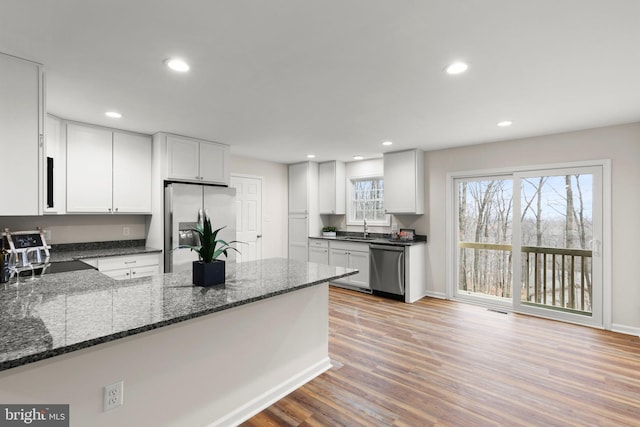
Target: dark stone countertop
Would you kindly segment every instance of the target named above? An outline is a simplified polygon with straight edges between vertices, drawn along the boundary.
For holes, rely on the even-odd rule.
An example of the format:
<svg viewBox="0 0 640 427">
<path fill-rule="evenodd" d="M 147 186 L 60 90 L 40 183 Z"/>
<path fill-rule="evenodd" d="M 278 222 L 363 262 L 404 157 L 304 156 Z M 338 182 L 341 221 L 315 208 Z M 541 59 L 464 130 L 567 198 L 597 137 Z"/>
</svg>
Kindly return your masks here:
<svg viewBox="0 0 640 427">
<path fill-rule="evenodd" d="M 365 239 L 361 233 L 347 232 L 339 232 L 337 236 L 333 237 L 317 236 L 309 236 L 310 239 L 314 239 L 334 241 L 340 241 L 362 243 L 380 244 L 384 245 L 403 246 L 409 246 L 422 244 L 426 244 L 427 240 L 427 236 L 423 235 L 416 235 L 414 240 L 407 240 L 393 239 L 388 235 L 371 233 L 369 238 Z"/>
<path fill-rule="evenodd" d="M 73 244 L 53 245 L 50 250 L 50 261 L 55 262 L 88 259 L 109 257 L 157 253 L 161 253 L 162 249 L 153 248 L 145 246 L 144 240 L 132 240 L 130 241 L 98 242 Z"/>
<path fill-rule="evenodd" d="M 17 286 L 13 284 L 0 284 L 0 371 L 52 357 L 194 318 L 355 274 L 357 270 L 279 258 L 242 263 L 226 263 L 226 285 L 206 288 L 192 286 L 191 271 L 158 275 L 130 280 L 116 281 L 94 270 L 87 270 L 45 275 L 32 281 L 25 279 Z"/>
</svg>

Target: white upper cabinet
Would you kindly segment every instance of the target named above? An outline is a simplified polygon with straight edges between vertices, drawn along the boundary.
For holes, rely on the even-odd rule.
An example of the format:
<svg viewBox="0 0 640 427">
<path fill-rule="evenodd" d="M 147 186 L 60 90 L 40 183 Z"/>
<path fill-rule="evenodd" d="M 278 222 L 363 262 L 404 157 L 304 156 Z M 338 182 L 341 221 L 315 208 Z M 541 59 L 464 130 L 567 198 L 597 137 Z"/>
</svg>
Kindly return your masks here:
<svg viewBox="0 0 640 427">
<path fill-rule="evenodd" d="M 228 185 L 230 180 L 229 157 L 229 146 L 222 144 L 172 135 L 167 135 L 167 178 L 171 179 L 193 181 Z"/>
<path fill-rule="evenodd" d="M 114 132 L 113 137 L 113 208 L 116 213 L 149 213 L 151 209 L 151 164 L 152 160 L 151 139 L 145 136 Z"/>
<path fill-rule="evenodd" d="M 410 151 L 393 152 L 384 154 L 384 207 L 386 213 L 405 214 L 424 214 L 424 156 L 422 150 L 408 150 Z"/>
<path fill-rule="evenodd" d="M 44 214 L 61 214 L 65 213 L 66 169 L 66 144 L 63 130 L 66 129 L 59 118 L 49 115 L 47 115 L 45 125 L 45 140 L 44 189 L 43 200 L 44 198 Z"/>
<path fill-rule="evenodd" d="M 0 167 L 4 181 L 0 188 L 0 215 L 38 215 L 42 213 L 43 200 L 42 195 L 42 157 L 44 108 L 43 99 L 43 73 L 40 65 L 0 53 L 0 150 L 2 161 Z"/>
<path fill-rule="evenodd" d="M 319 182 L 318 186 L 319 206 L 319 214 L 346 214 L 345 192 L 346 188 L 345 167 L 345 163 L 338 161 L 319 163 Z"/>
<path fill-rule="evenodd" d="M 66 208 L 68 213 L 151 213 L 151 138 L 143 136 L 114 132 L 108 129 L 72 124 L 67 124 L 67 203 Z"/>
<path fill-rule="evenodd" d="M 68 124 L 67 133 L 67 212 L 74 213 L 108 213 L 112 211 L 112 132 L 104 129 Z"/>
<path fill-rule="evenodd" d="M 310 211 L 310 204 L 317 195 L 317 179 L 318 167 L 316 163 L 307 162 L 289 165 L 289 214 L 308 214 Z M 315 172 L 315 178 L 312 176 Z M 316 188 L 312 188 L 315 184 Z"/>
<path fill-rule="evenodd" d="M 206 182 L 219 183 L 228 185 L 230 181 L 229 155 L 230 151 L 229 147 L 225 145 L 208 142 L 201 142 L 199 146 L 200 150 L 199 163 L 201 179 Z"/>
<path fill-rule="evenodd" d="M 195 140 L 171 136 L 167 136 L 167 152 L 168 174 L 168 178 L 191 180 L 197 180 L 200 178 L 199 167 L 199 142 Z"/>
</svg>

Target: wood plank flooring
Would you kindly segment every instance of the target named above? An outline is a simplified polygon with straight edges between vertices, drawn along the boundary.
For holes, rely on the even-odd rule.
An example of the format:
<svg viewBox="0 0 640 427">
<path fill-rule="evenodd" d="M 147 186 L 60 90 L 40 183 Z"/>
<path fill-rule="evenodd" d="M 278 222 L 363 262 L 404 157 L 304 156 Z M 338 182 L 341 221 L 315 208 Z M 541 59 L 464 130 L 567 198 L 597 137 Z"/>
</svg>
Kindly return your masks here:
<svg viewBox="0 0 640 427">
<path fill-rule="evenodd" d="M 330 287 L 329 351 L 334 367 L 246 422 L 244 426 L 566 426 L 640 426 L 640 341 L 637 337 L 515 314 L 502 314 L 479 307 L 448 301 L 426 298 L 414 304 L 407 304 L 342 289 Z"/>
</svg>

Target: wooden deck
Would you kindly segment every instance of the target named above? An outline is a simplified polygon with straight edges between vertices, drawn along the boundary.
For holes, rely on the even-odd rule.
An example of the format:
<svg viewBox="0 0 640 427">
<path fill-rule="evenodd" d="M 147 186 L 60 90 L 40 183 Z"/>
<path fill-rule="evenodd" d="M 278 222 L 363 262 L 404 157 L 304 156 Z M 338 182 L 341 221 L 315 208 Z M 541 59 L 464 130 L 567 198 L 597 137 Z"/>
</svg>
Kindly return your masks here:
<svg viewBox="0 0 640 427">
<path fill-rule="evenodd" d="M 244 426 L 572 426 L 640 426 L 640 338 L 521 315 L 499 313 L 462 303 L 426 298 L 414 304 L 407 304 L 337 288 L 330 287 L 330 353 L 334 367 L 246 422 Z"/>
</svg>

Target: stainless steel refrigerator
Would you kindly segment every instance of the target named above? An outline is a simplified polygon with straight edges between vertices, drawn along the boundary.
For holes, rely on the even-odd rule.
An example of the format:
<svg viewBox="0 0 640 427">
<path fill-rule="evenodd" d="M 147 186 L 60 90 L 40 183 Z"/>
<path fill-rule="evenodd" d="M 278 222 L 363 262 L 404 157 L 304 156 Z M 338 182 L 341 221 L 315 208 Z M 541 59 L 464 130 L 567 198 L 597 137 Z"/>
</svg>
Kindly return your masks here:
<svg viewBox="0 0 640 427">
<path fill-rule="evenodd" d="M 198 254 L 188 249 L 176 249 L 180 244 L 199 245 L 197 234 L 192 231 L 198 223 L 202 223 L 204 213 L 210 218 L 213 230 L 225 226 L 217 237 L 229 242 L 236 240 L 236 219 L 235 188 L 196 184 L 174 183 L 168 183 L 165 187 L 165 220 L 164 265 L 166 273 L 190 270 L 192 262 L 198 259 Z M 228 251 L 227 261 L 235 261 L 235 251 Z"/>
</svg>

